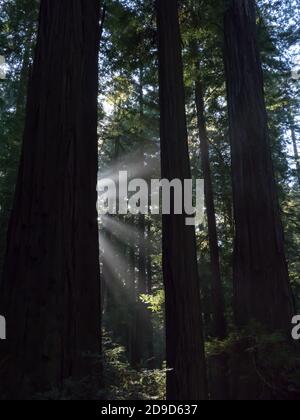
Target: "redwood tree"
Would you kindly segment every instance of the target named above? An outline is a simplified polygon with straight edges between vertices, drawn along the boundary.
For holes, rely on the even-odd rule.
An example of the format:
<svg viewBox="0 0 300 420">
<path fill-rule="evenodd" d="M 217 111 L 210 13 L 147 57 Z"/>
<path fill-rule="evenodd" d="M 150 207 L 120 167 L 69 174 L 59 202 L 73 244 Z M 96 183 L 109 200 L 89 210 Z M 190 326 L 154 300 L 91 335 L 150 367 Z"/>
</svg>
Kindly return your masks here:
<svg viewBox="0 0 300 420">
<path fill-rule="evenodd" d="M 185 226 L 185 215 L 178 215 L 172 214 L 163 216 L 163 270 L 166 298 L 166 323 L 167 375 L 167 398 L 175 400 L 200 400 L 207 398 L 206 387 L 206 379 L 200 296 L 195 237 L 195 228 Z M 158 31 L 159 59 L 160 106 L 161 116 L 161 147 L 162 177 L 169 180 L 178 179 L 182 180 L 191 178 L 187 134 L 181 44 L 177 1 L 171 0 L 156 0 Z"/>
<path fill-rule="evenodd" d="M 68 377 L 80 378 L 90 375 L 95 368 L 92 356 L 100 354 L 100 291 L 96 202 L 97 162 L 97 111 L 99 26 L 100 4 L 99 0 L 41 0 L 38 38 L 28 92 L 26 123 L 23 141 L 22 155 L 9 231 L 3 280 L 1 284 L 0 313 L 7 317 L 7 341 L 0 343 L 1 384 L 4 389 L 2 394 L 12 398 L 29 397 L 38 392 L 62 386 Z"/>
<path fill-rule="evenodd" d="M 283 230 L 281 222 L 269 139 L 266 107 L 264 98 L 263 77 L 256 33 L 256 6 L 254 0 L 232 0 L 226 2 L 225 21 L 225 49 L 224 53 L 227 84 L 232 160 L 233 198 L 236 230 L 234 252 L 234 303 L 236 323 L 243 326 L 253 319 L 272 329 L 285 329 L 289 328 L 293 313 L 293 300 L 289 282 L 288 268 L 285 256 Z"/>
</svg>

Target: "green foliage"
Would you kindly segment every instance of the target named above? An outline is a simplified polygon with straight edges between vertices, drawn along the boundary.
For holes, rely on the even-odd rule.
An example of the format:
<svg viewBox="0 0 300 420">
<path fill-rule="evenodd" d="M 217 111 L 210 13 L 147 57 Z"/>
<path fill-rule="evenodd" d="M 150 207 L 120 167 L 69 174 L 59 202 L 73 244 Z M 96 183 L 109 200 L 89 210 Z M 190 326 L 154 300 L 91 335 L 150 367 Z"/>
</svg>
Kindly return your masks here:
<svg viewBox="0 0 300 420">
<path fill-rule="evenodd" d="M 244 381 L 251 383 L 254 375 L 260 384 L 268 389 L 272 394 L 278 398 L 285 398 L 289 395 L 300 395 L 300 383 L 299 379 L 300 367 L 299 346 L 291 341 L 286 335 L 279 331 L 272 333 L 266 332 L 263 327 L 254 322 L 245 329 L 232 332 L 224 341 L 215 340 L 211 340 L 206 343 L 206 353 L 209 364 L 212 364 L 221 357 L 227 361 L 229 372 L 242 363 L 243 367 L 247 366 Z"/>
<path fill-rule="evenodd" d="M 162 321 L 164 313 L 165 295 L 164 290 L 158 290 L 158 291 L 151 295 L 143 294 L 140 297 L 141 301 L 147 305 L 147 306 L 153 313 L 158 315 L 161 319 Z"/>
<path fill-rule="evenodd" d="M 104 370 L 106 386 L 106 393 L 105 398 L 111 400 L 159 400 L 165 398 L 165 382 L 166 372 L 164 369 L 160 370 L 149 370 L 143 369 L 139 371 L 133 370 L 130 366 L 126 357 L 124 348 L 117 345 L 112 342 L 108 334 L 104 333 Z"/>
<path fill-rule="evenodd" d="M 33 46 L 35 39 L 37 23 L 38 7 L 36 0 L 16 0 L 6 1 L 2 0 L 0 4 L 0 55 L 4 56 L 9 69 L 5 80 L 0 80 L 0 124 L 2 128 L 0 134 L 0 251 L 0 273 L 2 269 L 2 262 L 5 251 L 6 235 L 6 229 L 8 224 L 9 216 L 12 204 L 21 149 L 21 143 L 23 130 L 28 76 L 33 53 Z"/>
</svg>

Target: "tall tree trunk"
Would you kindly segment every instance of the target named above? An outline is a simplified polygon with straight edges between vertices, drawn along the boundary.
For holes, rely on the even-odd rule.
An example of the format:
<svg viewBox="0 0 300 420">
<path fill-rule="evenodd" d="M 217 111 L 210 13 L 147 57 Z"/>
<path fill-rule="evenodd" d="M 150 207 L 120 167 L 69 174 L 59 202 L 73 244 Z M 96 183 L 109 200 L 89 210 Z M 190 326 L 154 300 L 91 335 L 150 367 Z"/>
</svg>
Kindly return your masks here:
<svg viewBox="0 0 300 420">
<path fill-rule="evenodd" d="M 300 161 L 298 149 L 297 144 L 296 132 L 294 124 L 291 124 L 291 130 L 292 140 L 294 152 L 294 156 L 296 167 L 296 175 L 298 180 L 299 188 L 300 186 Z"/>
<path fill-rule="evenodd" d="M 138 368 L 142 367 L 142 362 L 150 359 L 149 349 L 152 338 L 151 335 L 151 319 L 149 311 L 145 305 L 140 299 L 140 295 L 147 294 L 147 280 L 146 271 L 147 267 L 146 254 L 146 222 L 144 214 L 139 214 L 138 219 L 138 267 L 137 290 L 137 300 L 136 304 L 137 312 L 137 340 L 136 344 L 137 366 Z M 139 108 L 141 121 L 143 122 L 144 118 L 144 79 L 143 68 L 141 65 L 139 73 L 139 84 L 138 88 L 139 92 Z M 144 129 L 142 124 L 140 132 L 140 139 L 141 143 L 139 152 L 138 153 L 140 172 L 141 178 L 144 174 L 145 166 L 144 139 Z"/>
<path fill-rule="evenodd" d="M 225 16 L 225 50 L 224 55 L 226 72 L 232 157 L 233 198 L 236 230 L 234 252 L 234 306 L 237 325 L 246 325 L 252 318 L 271 329 L 289 329 L 294 309 L 293 300 L 289 280 L 287 264 L 285 256 L 283 230 L 280 218 L 280 214 L 270 147 L 263 87 L 263 78 L 256 34 L 255 0 L 230 0 Z"/>
<path fill-rule="evenodd" d="M 147 235 L 146 256 L 146 260 L 147 282 L 147 294 L 152 295 L 153 278 L 152 267 L 152 246 L 151 223 L 151 218 L 148 219 L 147 226 Z M 149 331 L 148 342 L 149 368 L 155 368 L 154 345 L 154 337 L 153 320 L 152 313 L 149 313 Z M 149 207 L 149 215 L 150 213 L 150 205 Z M 150 204 L 150 199 L 149 202 Z"/>
<path fill-rule="evenodd" d="M 96 206 L 97 162 L 97 105 L 99 24 L 100 2 L 93 0 L 41 0 L 38 38 L 33 68 L 29 85 L 26 120 L 21 161 L 14 204 L 9 227 L 7 251 L 1 292 L 0 313 L 6 315 L 8 341 L 0 343 L 1 379 L 6 395 L 13 398 L 28 397 L 35 393 L 62 386 L 67 378 L 74 377 L 82 378 L 96 372 L 90 356 L 99 354 L 101 343 L 99 257 L 98 234 Z"/>
<path fill-rule="evenodd" d="M 213 333 L 214 337 L 222 339 L 226 337 L 226 322 L 224 308 L 224 300 L 221 277 L 219 251 L 217 232 L 215 211 L 213 187 L 211 173 L 209 158 L 209 145 L 205 119 L 205 115 L 203 91 L 201 83 L 198 79 L 196 82 L 195 91 L 198 127 L 200 140 L 201 160 L 205 186 L 205 199 L 208 224 L 208 232 L 210 251 L 212 281 L 213 325 Z"/>
<path fill-rule="evenodd" d="M 137 311 L 136 315 L 137 329 L 136 353 L 137 359 L 137 364 L 135 367 L 139 368 L 142 367 L 142 363 L 147 357 L 148 322 L 148 314 L 145 306 L 140 299 L 140 296 L 147 293 L 146 274 L 146 257 L 145 250 L 146 240 L 145 235 L 146 231 L 145 216 L 144 214 L 139 214 L 137 223 L 138 227 L 138 266 L 137 289 L 137 298 L 136 307 Z M 138 87 L 139 99 L 139 112 L 141 120 L 143 123 L 144 113 L 143 74 L 143 69 L 141 65 L 139 72 L 139 83 Z M 141 144 L 138 153 L 140 176 L 143 176 L 145 164 L 145 159 L 143 139 L 143 128 L 141 128 L 140 137 Z"/>
<path fill-rule="evenodd" d="M 146 249 L 147 275 L 147 293 L 152 295 L 153 281 L 152 258 L 152 239 L 151 230 L 152 222 L 151 218 L 149 218 L 147 224 L 147 245 Z M 149 215 L 151 210 L 149 205 Z"/>
<path fill-rule="evenodd" d="M 152 341 L 151 330 L 152 332 L 151 323 L 151 317 L 148 309 L 140 299 L 141 295 L 147 294 L 147 271 L 146 273 L 147 266 L 146 253 L 147 249 L 146 236 L 146 222 L 144 214 L 139 214 L 137 223 L 138 229 L 138 271 L 137 281 L 136 322 L 137 327 L 136 346 L 136 368 L 142 367 L 143 363 L 150 359 L 152 357 L 149 353 L 150 343 Z M 140 152 L 141 174 L 143 173 L 144 169 L 145 159 L 143 147 L 142 147 Z"/>
<path fill-rule="evenodd" d="M 139 358 L 137 346 L 137 317 L 136 302 L 137 298 L 136 281 L 136 265 L 135 244 L 129 244 L 129 282 L 128 286 L 129 304 L 128 339 L 128 348 L 130 365 L 134 368 L 138 366 L 139 362 Z M 132 224 L 134 227 L 134 220 L 132 217 Z"/>
<path fill-rule="evenodd" d="M 185 215 L 176 215 L 172 211 L 170 215 L 163 215 L 163 269 L 166 297 L 166 337 L 167 359 L 167 398 L 175 400 L 199 400 L 207 398 L 206 383 L 206 371 L 204 351 L 202 316 L 196 249 L 195 232 L 194 228 L 185 225 Z M 182 56 L 177 1 L 171 0 L 156 0 L 157 13 L 159 50 L 160 110 L 161 110 L 161 145 L 162 177 L 169 180 L 178 179 L 182 180 L 191 178 L 186 122 Z"/>
<path fill-rule="evenodd" d="M 137 296 L 136 307 L 137 311 L 136 315 L 137 327 L 136 347 L 137 361 L 137 368 L 142 367 L 142 363 L 147 357 L 147 349 L 148 331 L 149 327 L 148 322 L 148 316 L 147 309 L 144 304 L 140 299 L 140 296 L 147 293 L 146 274 L 145 243 L 146 245 L 145 234 L 145 215 L 141 214 L 138 217 L 138 266 L 137 289 Z M 143 153 L 142 159 L 144 159 L 144 155 Z"/>
</svg>

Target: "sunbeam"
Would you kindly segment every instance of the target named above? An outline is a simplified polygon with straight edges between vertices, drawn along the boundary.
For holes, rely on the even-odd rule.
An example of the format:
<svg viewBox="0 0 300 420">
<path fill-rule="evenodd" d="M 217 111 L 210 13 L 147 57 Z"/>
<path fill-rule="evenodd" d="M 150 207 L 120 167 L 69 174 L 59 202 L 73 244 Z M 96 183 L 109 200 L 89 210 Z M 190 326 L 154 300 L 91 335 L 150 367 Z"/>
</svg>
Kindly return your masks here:
<svg viewBox="0 0 300 420">
<path fill-rule="evenodd" d="M 104 233 L 100 232 L 99 236 L 99 240 L 100 250 L 102 258 L 102 262 L 108 266 L 113 274 L 114 279 L 118 279 L 120 283 L 124 286 L 133 280 L 129 276 L 130 266 L 129 262 L 124 258 L 120 254 L 118 248 L 110 241 L 105 237 Z M 108 282 L 108 278 L 105 278 L 105 281 Z"/>
<path fill-rule="evenodd" d="M 127 224 L 121 221 L 115 217 L 110 217 L 105 215 L 101 217 L 101 221 L 104 229 L 112 234 L 116 238 L 124 243 L 130 243 L 134 244 L 138 242 L 139 237 L 142 233 L 139 229 L 132 225 Z"/>
</svg>

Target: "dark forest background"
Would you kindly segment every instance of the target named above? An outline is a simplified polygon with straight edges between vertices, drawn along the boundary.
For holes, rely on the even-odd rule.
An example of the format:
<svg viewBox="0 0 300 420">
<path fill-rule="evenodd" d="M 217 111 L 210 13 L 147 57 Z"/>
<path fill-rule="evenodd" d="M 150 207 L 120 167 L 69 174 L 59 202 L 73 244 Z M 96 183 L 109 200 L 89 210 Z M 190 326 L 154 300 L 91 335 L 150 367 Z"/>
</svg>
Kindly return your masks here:
<svg viewBox="0 0 300 420">
<path fill-rule="evenodd" d="M 300 365 L 298 344 L 290 340 L 293 315 L 300 313 L 300 245 L 299 74 L 299 2 L 295 0 L 184 0 L 106 0 L 102 2 L 91 0 L 0 0 L 0 53 L 6 60 L 6 78 L 0 81 L 0 268 L 0 314 L 7 316 L 8 340 L 0 344 L 1 398 L 62 399 L 210 399 L 214 400 L 271 399 L 300 399 Z M 120 170 L 127 170 L 132 177 L 150 178 L 205 178 L 205 222 L 194 230 L 184 226 L 184 217 L 140 215 L 95 217 L 97 169 L 100 177 L 117 177 Z"/>
</svg>

